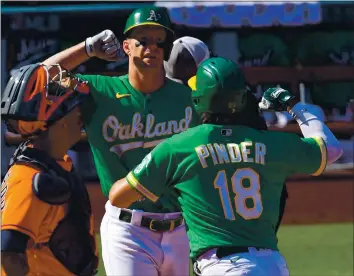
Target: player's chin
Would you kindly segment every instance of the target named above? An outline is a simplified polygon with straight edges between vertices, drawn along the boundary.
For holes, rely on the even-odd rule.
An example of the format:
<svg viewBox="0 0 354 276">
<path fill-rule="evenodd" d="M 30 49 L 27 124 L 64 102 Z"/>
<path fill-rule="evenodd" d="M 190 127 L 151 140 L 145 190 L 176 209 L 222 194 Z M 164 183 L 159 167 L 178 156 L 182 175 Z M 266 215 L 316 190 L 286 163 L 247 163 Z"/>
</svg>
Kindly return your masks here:
<svg viewBox="0 0 354 276">
<path fill-rule="evenodd" d="M 146 67 L 154 68 L 159 67 L 161 67 L 162 63 L 163 63 L 162 60 L 161 60 L 157 58 L 145 58 L 144 57 L 143 62 Z"/>
</svg>

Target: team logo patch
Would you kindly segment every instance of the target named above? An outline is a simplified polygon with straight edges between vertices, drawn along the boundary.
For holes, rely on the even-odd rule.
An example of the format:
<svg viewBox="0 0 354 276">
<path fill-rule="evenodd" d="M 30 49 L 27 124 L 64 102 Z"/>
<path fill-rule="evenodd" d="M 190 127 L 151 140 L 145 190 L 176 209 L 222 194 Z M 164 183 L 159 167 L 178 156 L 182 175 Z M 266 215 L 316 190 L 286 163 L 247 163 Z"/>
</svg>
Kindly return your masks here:
<svg viewBox="0 0 354 276">
<path fill-rule="evenodd" d="M 232 129 L 221 129 L 221 135 L 224 136 L 232 136 Z"/>
<path fill-rule="evenodd" d="M 155 12 L 154 10 L 150 10 L 150 13 L 148 18 L 146 19 L 149 21 L 158 21 L 161 17 L 161 15 L 160 14 Z"/>
<path fill-rule="evenodd" d="M 145 157 L 142 161 L 134 170 L 134 174 L 139 174 L 142 170 L 142 169 L 146 168 L 149 163 L 150 163 L 151 159 L 151 153 L 149 153 L 149 154 L 145 156 Z"/>
</svg>

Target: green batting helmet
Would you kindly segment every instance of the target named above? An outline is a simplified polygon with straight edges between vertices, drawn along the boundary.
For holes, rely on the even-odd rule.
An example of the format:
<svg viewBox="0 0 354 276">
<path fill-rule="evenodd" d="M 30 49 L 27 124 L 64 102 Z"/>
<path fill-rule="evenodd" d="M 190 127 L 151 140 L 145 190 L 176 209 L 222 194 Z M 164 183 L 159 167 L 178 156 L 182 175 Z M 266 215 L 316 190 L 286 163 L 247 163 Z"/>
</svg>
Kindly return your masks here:
<svg viewBox="0 0 354 276">
<path fill-rule="evenodd" d="M 123 34 L 128 37 L 131 30 L 136 27 L 143 26 L 158 26 L 163 27 L 166 31 L 166 38 L 165 42 L 162 46 L 165 52 L 164 60 L 168 60 L 172 48 L 174 39 L 175 41 L 175 36 L 174 32 L 171 28 L 171 21 L 168 12 L 166 8 L 158 7 L 145 7 L 136 10 L 131 13 L 126 22 Z"/>
<path fill-rule="evenodd" d="M 192 88 L 195 87 L 192 96 L 196 110 L 199 114 L 205 113 L 203 112 L 218 114 L 232 114 L 243 111 L 246 101 L 246 93 L 247 95 L 246 82 L 244 76 L 239 66 L 230 60 L 220 57 L 213 57 L 215 58 L 210 58 L 201 63 L 197 71 L 195 78 L 190 80 L 189 84 Z"/>
</svg>

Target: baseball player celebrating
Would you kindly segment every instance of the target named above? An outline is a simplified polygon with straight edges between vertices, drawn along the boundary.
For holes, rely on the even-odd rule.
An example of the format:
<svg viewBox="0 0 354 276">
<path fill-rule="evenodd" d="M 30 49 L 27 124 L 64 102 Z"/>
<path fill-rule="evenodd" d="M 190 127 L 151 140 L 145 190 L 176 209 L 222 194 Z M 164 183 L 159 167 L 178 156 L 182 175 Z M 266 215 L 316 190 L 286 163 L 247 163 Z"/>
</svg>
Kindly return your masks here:
<svg viewBox="0 0 354 276">
<path fill-rule="evenodd" d="M 246 88 L 249 90 L 246 96 L 246 103 L 244 109 L 240 112 L 230 115 L 231 118 L 235 115 L 239 117 L 243 117 L 242 123 L 249 127 L 254 128 L 260 130 L 268 130 L 266 122 L 264 118 L 260 113 L 257 99 L 250 89 Z M 275 232 L 277 233 L 283 217 L 285 211 L 286 203 L 288 196 L 286 185 L 284 182 L 283 188 L 281 194 L 279 208 L 279 217 L 277 222 L 275 226 Z M 194 92 L 196 89 L 196 76 L 192 76 L 188 81 L 188 84 Z"/>
<path fill-rule="evenodd" d="M 93 219 L 88 195 L 82 178 L 72 171 L 72 162 L 66 153 L 80 139 L 82 123 L 78 106 L 88 97 L 89 87 L 81 80 L 58 66 L 48 67 L 37 64 L 21 67 L 11 78 L 3 93 L 1 104 L 1 115 L 10 130 L 27 138 L 26 142 L 22 143 L 13 155 L 10 167 L 2 184 L 1 193 L 1 253 L 2 275 L 16 276 L 23 275 L 63 276 L 76 275 L 93 276 L 98 268 L 98 255 L 93 227 Z"/>
<path fill-rule="evenodd" d="M 168 78 L 188 86 L 193 90 L 195 90 L 195 77 L 197 69 L 202 62 L 210 57 L 210 51 L 205 43 L 198 39 L 190 36 L 187 36 L 176 39 L 173 43 L 173 47 L 168 61 L 164 61 L 164 67 Z M 243 116 L 247 121 L 244 122 L 250 127 L 262 130 L 267 130 L 267 125 L 265 119 L 260 114 L 257 100 L 253 93 L 249 90 L 246 96 L 246 106 L 242 112 L 237 114 L 239 116 Z M 288 196 L 286 185 L 284 184 L 280 200 L 279 213 L 279 217 L 275 227 L 275 232 L 277 233 L 283 217 Z"/>
<path fill-rule="evenodd" d="M 298 122 L 305 138 L 301 139 L 296 134 L 261 131 L 248 127 L 244 122 L 244 118 L 236 115 L 244 109 L 246 96 L 245 81 L 239 67 L 233 61 L 218 57 L 208 59 L 201 64 L 197 71 L 196 84 L 197 91 L 192 94 L 198 112 L 202 118 L 202 124 L 164 141 L 145 157 L 142 162 L 123 179 L 116 182 L 112 187 L 109 198 L 113 206 L 128 206 L 143 196 L 155 203 L 166 189 L 174 189 L 179 195 L 191 248 L 191 256 L 195 262 L 195 272 L 199 275 L 250 275 L 255 276 L 264 275 L 281 276 L 289 275 L 285 260 L 278 250 L 274 228 L 278 219 L 279 199 L 284 181 L 287 176 L 294 173 L 303 173 L 318 175 L 323 171 L 327 163 L 332 163 L 339 158 L 342 152 L 338 141 L 331 132 L 311 111 L 311 107 L 300 103 L 287 91 L 280 88 L 273 88 L 266 91 L 262 100 L 261 107 L 265 109 L 288 110 Z"/>
<path fill-rule="evenodd" d="M 122 44 L 122 49 L 129 59 L 129 74 L 119 77 L 114 77 L 95 75 L 77 75 L 89 83 L 91 96 L 82 108 L 82 112 L 85 128 L 92 152 L 103 192 L 107 196 L 114 181 L 123 177 L 132 169 L 157 145 L 167 138 L 184 131 L 198 123 L 199 117 L 195 112 L 189 88 L 165 77 L 163 61 L 168 60 L 174 38 L 169 16 L 166 9 L 151 7 L 136 10 L 128 17 L 124 31 L 125 39 Z M 189 275 L 189 245 L 184 223 L 176 197 L 170 189 L 155 203 L 144 198 L 124 208 L 113 206 L 107 201 L 106 210 L 101 226 L 102 255 L 107 275 L 153 276 L 158 275 Z M 120 49 L 120 44 L 111 31 L 107 30 L 55 55 L 44 62 L 48 65 L 58 63 L 69 70 L 90 58 L 95 57 L 107 60 L 115 60 Z"/>
</svg>

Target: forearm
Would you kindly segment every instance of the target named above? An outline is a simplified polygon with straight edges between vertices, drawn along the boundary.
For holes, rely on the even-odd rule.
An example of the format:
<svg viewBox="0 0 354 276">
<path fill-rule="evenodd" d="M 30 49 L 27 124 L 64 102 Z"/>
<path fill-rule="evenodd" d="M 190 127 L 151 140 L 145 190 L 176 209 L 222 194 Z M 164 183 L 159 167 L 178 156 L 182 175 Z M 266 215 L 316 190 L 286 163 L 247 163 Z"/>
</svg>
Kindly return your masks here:
<svg viewBox="0 0 354 276">
<path fill-rule="evenodd" d="M 85 47 L 85 41 L 84 41 L 80 43 L 54 55 L 44 61 L 43 64 L 47 65 L 47 66 L 55 64 L 59 64 L 68 70 L 72 70 L 89 59 L 89 57 L 86 52 Z"/>
<path fill-rule="evenodd" d="M 318 137 L 322 138 L 326 146 L 328 156 L 327 160 L 327 164 L 332 164 L 341 156 L 343 151 L 339 142 L 331 131 L 315 114 L 311 105 L 304 104 L 300 103 L 293 103 L 288 110 L 288 111 L 295 119 L 299 125 L 302 133 L 305 138 L 309 138 Z"/>
<path fill-rule="evenodd" d="M 4 271 L 7 276 L 24 276 L 28 274 L 29 270 L 26 253 L 6 252 L 1 252 L 1 257 L 2 267 Z"/>
<path fill-rule="evenodd" d="M 127 178 L 123 178 L 119 180 L 111 187 L 109 194 L 109 197 L 110 203 L 114 206 L 122 208 L 127 208 L 133 203 L 140 199 L 142 196 L 138 191 L 129 185 L 126 179 Z"/>
</svg>

